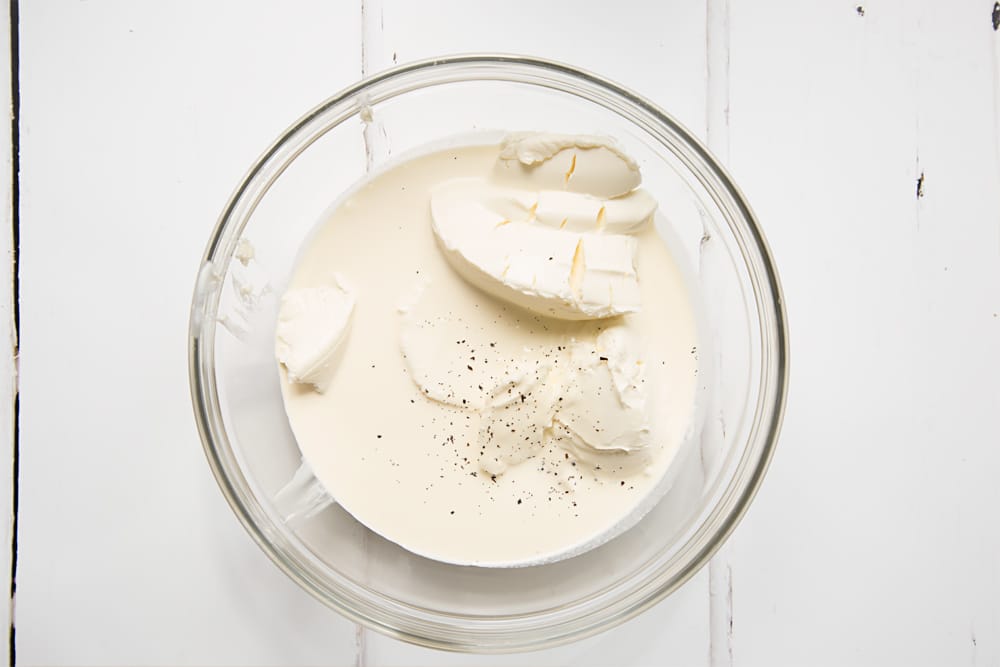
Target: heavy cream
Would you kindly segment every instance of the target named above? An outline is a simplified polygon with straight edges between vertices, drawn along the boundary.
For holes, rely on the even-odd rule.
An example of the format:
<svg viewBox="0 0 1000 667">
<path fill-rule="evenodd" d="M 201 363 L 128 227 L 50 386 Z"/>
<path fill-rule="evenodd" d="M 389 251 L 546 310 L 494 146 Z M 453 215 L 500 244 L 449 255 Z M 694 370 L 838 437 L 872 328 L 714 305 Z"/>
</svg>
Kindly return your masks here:
<svg viewBox="0 0 1000 667">
<path fill-rule="evenodd" d="M 696 330 L 683 282 L 667 248 L 650 224 L 657 202 L 642 188 L 638 165 L 606 138 L 526 134 L 509 136 L 500 146 L 470 146 L 427 154 L 399 164 L 369 180 L 335 210 L 306 248 L 282 302 L 276 345 L 288 418 L 304 457 L 319 480 L 343 507 L 374 531 L 416 553 L 448 562 L 486 566 L 527 565 L 570 556 L 607 540 L 636 522 L 666 490 L 669 468 L 685 436 L 694 400 Z"/>
</svg>

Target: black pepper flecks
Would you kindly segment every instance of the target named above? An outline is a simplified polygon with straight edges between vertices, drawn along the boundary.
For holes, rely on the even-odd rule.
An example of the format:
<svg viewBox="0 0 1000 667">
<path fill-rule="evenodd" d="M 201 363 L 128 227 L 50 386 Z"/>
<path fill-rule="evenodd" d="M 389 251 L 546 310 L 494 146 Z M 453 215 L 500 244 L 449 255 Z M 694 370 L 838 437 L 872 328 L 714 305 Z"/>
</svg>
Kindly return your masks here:
<svg viewBox="0 0 1000 667">
<path fill-rule="evenodd" d="M 615 474 L 611 471 L 598 474 L 600 467 L 586 462 L 582 465 L 555 441 L 546 437 L 539 427 L 523 428 L 519 421 L 539 408 L 533 401 L 533 391 L 523 391 L 524 384 L 516 382 L 495 389 L 491 385 L 501 380 L 509 369 L 519 366 L 518 355 L 497 355 L 498 341 L 489 341 L 488 347 L 475 345 L 487 331 L 485 327 L 477 331 L 469 330 L 470 336 L 454 339 L 456 350 L 446 381 L 439 382 L 438 392 L 460 406 L 446 408 L 452 416 L 459 413 L 465 420 L 449 420 L 430 418 L 429 425 L 442 445 L 437 454 L 427 451 L 424 456 L 434 456 L 441 462 L 440 473 L 462 470 L 462 479 L 480 478 L 485 498 L 492 502 L 508 498 L 521 506 L 532 494 L 506 496 L 507 491 L 513 492 L 516 479 L 499 476 L 483 468 L 498 465 L 504 468 L 529 459 L 536 461 L 537 469 L 554 483 L 545 494 L 547 503 L 565 503 L 566 510 L 552 509 L 561 517 L 580 517 L 574 493 L 581 483 L 614 484 L 608 477 Z M 536 383 L 544 381 L 548 369 L 571 360 L 568 345 L 555 345 L 544 349 L 532 348 L 539 356 L 531 372 Z M 499 412 L 478 430 L 478 436 L 467 437 L 470 428 L 475 435 L 480 416 L 477 407 L 499 396 L 504 396 L 506 413 Z M 534 335 L 547 327 L 538 316 L 528 316 L 532 321 L 525 332 Z M 592 363 L 609 359 L 591 351 Z M 573 438 L 574 434 L 560 423 L 564 435 L 555 437 Z M 508 313 L 515 325 L 522 325 L 522 317 Z M 489 374 L 489 366 L 499 367 L 495 374 Z M 557 405 L 564 403 L 564 396 L 556 396 Z M 594 425 L 599 433 L 603 428 L 598 420 Z M 455 443 L 456 434 L 462 434 L 461 442 Z M 576 365 L 579 372 L 587 372 L 586 368 Z M 498 314 L 495 323 L 504 318 L 503 314 Z M 624 480 L 619 480 L 619 487 L 625 486 Z M 481 515 L 481 505 L 474 510 Z M 474 362 L 484 365 L 476 369 Z M 477 376 L 465 375 L 479 371 Z M 423 394 L 429 398 L 429 388 Z"/>
</svg>

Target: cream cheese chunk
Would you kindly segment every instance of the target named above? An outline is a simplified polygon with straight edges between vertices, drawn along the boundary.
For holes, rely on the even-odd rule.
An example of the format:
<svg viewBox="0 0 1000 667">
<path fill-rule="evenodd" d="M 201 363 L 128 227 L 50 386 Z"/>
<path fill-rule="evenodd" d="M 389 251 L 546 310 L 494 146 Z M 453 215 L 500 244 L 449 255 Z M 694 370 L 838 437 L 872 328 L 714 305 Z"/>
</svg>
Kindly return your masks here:
<svg viewBox="0 0 1000 667">
<path fill-rule="evenodd" d="M 336 356 L 347 334 L 355 302 L 355 294 L 338 279 L 337 285 L 291 289 L 282 296 L 276 331 L 275 352 L 277 360 L 285 366 L 289 382 L 312 385 L 317 392 L 324 392 L 332 377 L 336 366 Z"/>
<path fill-rule="evenodd" d="M 437 185 L 431 193 L 432 227 L 440 246 L 452 267 L 471 284 L 497 297 L 546 316 L 571 320 L 602 319 L 640 310 L 634 234 L 640 233 L 652 218 L 657 206 L 655 199 L 637 186 L 641 183 L 637 165 L 610 140 L 602 137 L 533 133 L 520 133 L 505 138 L 490 178 L 456 178 Z"/>
<path fill-rule="evenodd" d="M 626 194 L 641 185 L 641 175 L 637 164 L 619 148 L 611 138 L 589 135 L 573 135 L 549 133 L 514 133 L 507 136 L 501 144 L 499 158 L 492 175 L 497 183 L 517 183 L 529 178 L 539 189 L 560 190 L 589 194 L 595 197 L 612 198 Z"/>
<path fill-rule="evenodd" d="M 554 191 L 543 191 L 539 193 L 534 213 L 535 220 L 542 224 L 572 231 L 596 231 L 611 234 L 633 234 L 639 232 L 651 219 L 657 207 L 656 201 L 644 190 L 638 189 L 614 199 L 600 199 L 577 193 Z"/>
<path fill-rule="evenodd" d="M 646 414 L 646 381 L 643 364 L 637 353 L 643 346 L 627 326 L 618 323 L 598 333 L 585 330 L 539 345 L 519 348 L 518 326 L 499 323 L 489 329 L 490 342 L 471 348 L 468 341 L 482 340 L 484 328 L 470 327 L 467 322 L 449 315 L 435 315 L 434 290 L 429 284 L 401 310 L 401 347 L 411 378 L 425 398 L 468 412 L 478 428 L 471 442 L 482 470 L 494 476 L 502 475 L 509 467 L 529 459 L 551 444 L 594 467 L 610 455 L 616 464 L 639 470 L 649 461 L 643 453 L 652 443 Z"/>
<path fill-rule="evenodd" d="M 599 465 L 606 455 L 614 456 L 617 463 L 631 470 L 639 470 L 648 463 L 647 450 L 651 443 L 650 425 L 645 413 L 646 391 L 642 363 L 633 353 L 639 344 L 627 328 L 619 325 L 601 332 L 593 344 L 574 344 L 570 370 L 563 393 L 564 398 L 554 419 L 553 436 L 559 445 L 592 465 Z"/>
<path fill-rule="evenodd" d="M 481 195 L 484 206 L 499 216 L 501 220 L 535 222 L 548 226 L 573 232 L 601 232 L 609 234 L 635 234 L 641 232 L 651 220 L 657 208 L 656 200 L 644 190 L 638 189 L 612 199 L 602 199 L 579 193 L 557 190 L 529 191 L 500 186 L 482 184 Z"/>
<path fill-rule="evenodd" d="M 480 196 L 483 192 L 481 183 L 473 179 L 454 179 L 434 189 L 431 198 L 433 230 L 448 261 L 463 278 L 486 292 L 543 315 L 565 319 L 597 319 L 639 310 L 639 292 L 635 265 L 636 239 L 626 235 L 571 232 L 529 222 L 505 220 L 484 205 Z"/>
</svg>

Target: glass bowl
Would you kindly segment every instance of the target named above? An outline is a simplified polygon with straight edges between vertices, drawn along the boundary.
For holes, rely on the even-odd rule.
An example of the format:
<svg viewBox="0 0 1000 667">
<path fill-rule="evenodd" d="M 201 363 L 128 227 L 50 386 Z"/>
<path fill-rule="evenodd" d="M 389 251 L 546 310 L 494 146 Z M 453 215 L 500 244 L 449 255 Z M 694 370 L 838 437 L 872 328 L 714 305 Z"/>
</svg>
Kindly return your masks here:
<svg viewBox="0 0 1000 667">
<path fill-rule="evenodd" d="M 213 229 L 198 274 L 190 318 L 189 369 L 194 410 L 208 461 L 229 503 L 252 537 L 282 570 L 312 595 L 352 620 L 396 638 L 435 648 L 481 652 L 505 652 L 549 647 L 608 629 L 642 612 L 681 586 L 709 560 L 743 515 L 762 480 L 778 436 L 786 393 L 788 356 L 785 314 L 777 273 L 760 227 L 742 194 L 714 157 L 677 121 L 646 99 L 609 81 L 563 64 L 516 56 L 468 55 L 417 62 L 371 77 L 331 97 L 291 125 L 248 171 Z M 593 550 L 558 563 L 513 569 L 462 567 L 421 558 L 367 530 L 327 497 L 303 465 L 284 412 L 273 353 L 276 300 L 289 277 L 301 245 L 341 193 L 395 156 L 453 136 L 491 130 L 541 130 L 612 135 L 642 168 L 644 186 L 661 203 L 656 225 L 683 268 L 699 321 L 699 390 L 690 436 L 670 491 L 633 529 Z M 359 247 L 356 251 L 378 257 L 379 248 Z"/>
</svg>

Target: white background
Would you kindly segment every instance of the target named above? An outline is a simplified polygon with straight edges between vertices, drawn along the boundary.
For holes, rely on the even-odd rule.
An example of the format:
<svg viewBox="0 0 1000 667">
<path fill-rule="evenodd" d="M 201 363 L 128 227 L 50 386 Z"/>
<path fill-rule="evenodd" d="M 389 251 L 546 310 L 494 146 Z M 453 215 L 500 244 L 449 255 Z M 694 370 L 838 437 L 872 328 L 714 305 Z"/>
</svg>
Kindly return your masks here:
<svg viewBox="0 0 1000 667">
<path fill-rule="evenodd" d="M 10 348 L 0 361 L 0 433 L 13 434 L 13 391 L 19 391 L 19 501 L 14 616 L 17 664 L 29 665 L 768 665 L 999 665 L 1000 645 L 1000 35 L 991 25 L 991 0 L 867 0 L 818 0 L 534 1 L 382 0 L 275 2 L 21 1 L 19 10 L 20 346 L 16 365 L 10 291 L 0 289 L 0 315 Z M 559 59 L 617 80 L 658 102 L 701 137 L 730 168 L 764 224 L 786 288 L 792 343 L 791 391 L 784 433 L 768 478 L 747 517 L 715 560 L 678 593 L 632 623 L 576 645 L 524 656 L 469 657 L 418 649 L 357 628 L 299 591 L 251 542 L 225 504 L 204 461 L 189 404 L 186 364 L 187 307 L 204 242 L 229 193 L 256 155 L 303 111 L 364 75 L 401 62 L 446 53 L 493 50 Z M 10 145 L 5 144 L 3 183 L 10 203 Z M 0 233 L 0 252 L 12 253 L 10 233 Z M 10 90 L 7 64 L 0 68 L 0 90 Z M 8 30 L 0 29 L 0 54 L 8 54 Z"/>
</svg>

